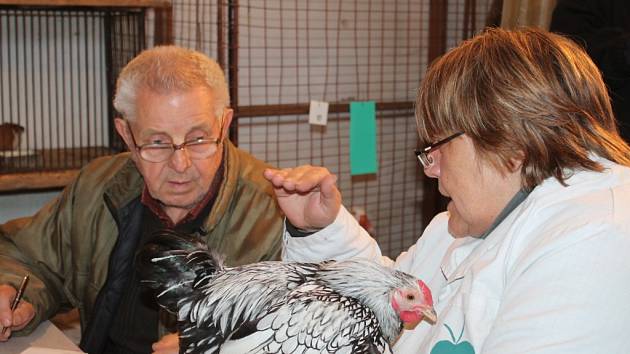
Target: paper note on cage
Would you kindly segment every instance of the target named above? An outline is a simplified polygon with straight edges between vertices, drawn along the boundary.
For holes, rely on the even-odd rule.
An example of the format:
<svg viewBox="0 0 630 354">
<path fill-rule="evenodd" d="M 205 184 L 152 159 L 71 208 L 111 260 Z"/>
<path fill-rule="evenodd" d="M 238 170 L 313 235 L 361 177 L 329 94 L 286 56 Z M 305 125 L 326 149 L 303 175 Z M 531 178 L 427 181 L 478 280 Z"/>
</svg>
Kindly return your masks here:
<svg viewBox="0 0 630 354">
<path fill-rule="evenodd" d="M 327 118 L 329 103 L 321 101 L 312 100 L 310 101 L 309 118 L 309 124 L 316 125 L 320 125 L 325 126 L 327 123 Z"/>
<path fill-rule="evenodd" d="M 377 153 L 376 136 L 375 101 L 365 101 L 363 102 L 350 102 L 350 169 L 351 175 L 371 174 L 377 172 Z"/>
</svg>

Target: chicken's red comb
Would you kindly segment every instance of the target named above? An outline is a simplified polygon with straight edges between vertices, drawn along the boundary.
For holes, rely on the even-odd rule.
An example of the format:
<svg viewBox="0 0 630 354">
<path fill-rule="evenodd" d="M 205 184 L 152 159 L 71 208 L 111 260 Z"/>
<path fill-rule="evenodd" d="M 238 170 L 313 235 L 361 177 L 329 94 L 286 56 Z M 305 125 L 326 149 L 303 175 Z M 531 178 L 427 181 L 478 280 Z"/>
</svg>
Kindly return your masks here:
<svg viewBox="0 0 630 354">
<path fill-rule="evenodd" d="M 430 289 L 429 288 L 422 280 L 418 280 L 418 283 L 421 289 L 425 300 L 429 306 L 433 306 L 432 294 Z"/>
</svg>

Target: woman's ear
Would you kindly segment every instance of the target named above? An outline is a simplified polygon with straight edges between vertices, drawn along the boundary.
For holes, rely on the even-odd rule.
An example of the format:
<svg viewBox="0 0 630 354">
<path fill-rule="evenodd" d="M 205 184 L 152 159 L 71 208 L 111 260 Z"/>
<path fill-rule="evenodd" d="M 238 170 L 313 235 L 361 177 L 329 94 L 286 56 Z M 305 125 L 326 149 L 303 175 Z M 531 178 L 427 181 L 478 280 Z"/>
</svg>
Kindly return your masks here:
<svg viewBox="0 0 630 354">
<path fill-rule="evenodd" d="M 508 168 L 510 172 L 516 172 L 521 170 L 525 157 L 525 155 L 523 151 L 519 150 L 511 157 L 509 159 L 508 164 Z"/>
</svg>

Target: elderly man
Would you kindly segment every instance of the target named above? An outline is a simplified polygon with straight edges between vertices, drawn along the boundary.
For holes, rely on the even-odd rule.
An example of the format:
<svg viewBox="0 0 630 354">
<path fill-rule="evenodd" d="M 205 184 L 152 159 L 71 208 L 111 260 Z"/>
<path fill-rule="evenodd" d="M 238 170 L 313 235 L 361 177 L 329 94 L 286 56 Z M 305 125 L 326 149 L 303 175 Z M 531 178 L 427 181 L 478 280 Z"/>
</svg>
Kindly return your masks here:
<svg viewBox="0 0 630 354">
<path fill-rule="evenodd" d="M 308 236 L 289 231 L 285 243 L 287 260 L 316 261 L 330 258 L 369 257 L 426 280 L 433 293 L 438 320 L 434 326 L 424 323 L 402 334 L 393 349 L 394 353 L 482 353 L 486 354 L 627 353 L 630 337 L 624 332 L 630 322 L 630 256 L 630 148 L 618 134 L 606 87 L 596 66 L 576 44 L 560 36 L 536 30 L 507 31 L 492 28 L 448 52 L 431 66 L 421 85 L 415 107 L 420 138 L 430 145 L 416 152 L 426 175 L 438 179 L 440 193 L 451 198 L 447 213 L 436 215 L 416 244 L 393 260 L 382 256 L 377 244 L 340 205 L 333 177 L 303 179 L 301 170 L 266 170 L 266 175 L 278 189 L 279 201 L 292 225 L 315 232 Z M 318 217 L 300 215 L 298 203 L 309 203 L 320 211 Z"/>
<path fill-rule="evenodd" d="M 87 165 L 61 195 L 32 217 L 12 221 L 0 226 L 0 285 L 0 327 L 7 327 L 0 340 L 5 342 L 13 332 L 28 332 L 63 307 L 74 306 L 79 309 L 83 331 L 80 348 L 89 353 L 148 353 L 165 332 L 154 300 L 144 294 L 133 271 L 133 259 L 135 252 L 153 230 L 166 227 L 200 235 L 210 246 L 225 256 L 228 264 L 234 265 L 279 258 L 283 223 L 272 188 L 263 176 L 263 170 L 268 166 L 235 147 L 226 137 L 232 117 L 224 74 L 216 63 L 200 53 L 172 46 L 164 46 L 144 51 L 124 68 L 118 79 L 114 106 L 123 116 L 115 119 L 115 127 L 131 152 L 98 159 Z M 32 275 L 23 300 L 15 312 L 8 310 L 19 280 L 27 273 Z M 156 344 L 152 350 L 177 350 L 177 340 L 171 336 Z"/>
</svg>

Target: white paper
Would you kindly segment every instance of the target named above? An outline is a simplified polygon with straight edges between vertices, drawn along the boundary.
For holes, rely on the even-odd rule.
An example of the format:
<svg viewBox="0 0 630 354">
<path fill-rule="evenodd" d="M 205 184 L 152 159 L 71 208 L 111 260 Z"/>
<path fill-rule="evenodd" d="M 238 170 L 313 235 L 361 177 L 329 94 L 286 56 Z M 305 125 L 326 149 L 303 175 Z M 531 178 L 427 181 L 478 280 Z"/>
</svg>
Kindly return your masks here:
<svg viewBox="0 0 630 354">
<path fill-rule="evenodd" d="M 59 349 L 54 349 L 42 347 L 30 347 L 20 353 L 21 354 L 76 354 L 81 353 L 83 352 L 69 350 Z"/>
<path fill-rule="evenodd" d="M 321 101 L 312 100 L 310 101 L 309 120 L 309 124 L 317 125 L 321 125 L 323 126 L 327 125 L 327 118 L 329 103 Z"/>
<path fill-rule="evenodd" d="M 82 352 L 67 336 L 49 321 L 45 321 L 36 328 L 34 332 L 26 336 L 12 336 L 6 343 L 0 343 L 0 354 L 77 354 Z"/>
</svg>

